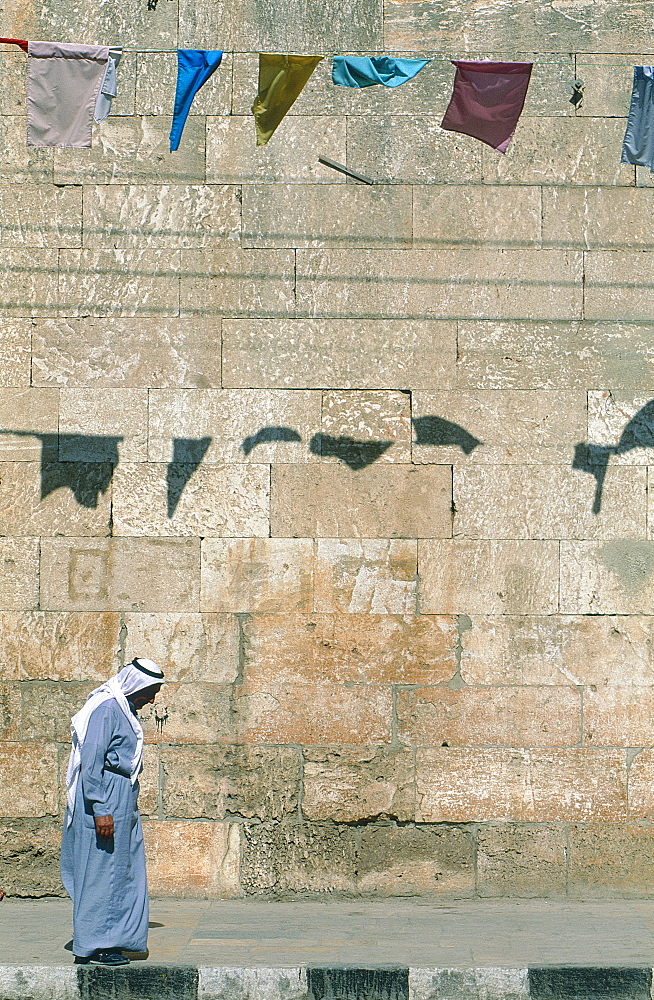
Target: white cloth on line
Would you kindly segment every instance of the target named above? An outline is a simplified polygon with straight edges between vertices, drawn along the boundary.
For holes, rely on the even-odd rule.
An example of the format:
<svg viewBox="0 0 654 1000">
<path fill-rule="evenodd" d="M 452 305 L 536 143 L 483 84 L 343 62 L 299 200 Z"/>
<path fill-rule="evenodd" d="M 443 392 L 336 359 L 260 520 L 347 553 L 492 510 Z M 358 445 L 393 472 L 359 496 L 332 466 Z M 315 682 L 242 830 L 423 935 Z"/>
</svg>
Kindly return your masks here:
<svg viewBox="0 0 654 1000">
<path fill-rule="evenodd" d="M 91 147 L 93 114 L 106 70 L 110 50 L 108 46 L 82 45 L 64 43 L 29 41 L 27 72 L 27 144 L 31 146 Z"/>
</svg>

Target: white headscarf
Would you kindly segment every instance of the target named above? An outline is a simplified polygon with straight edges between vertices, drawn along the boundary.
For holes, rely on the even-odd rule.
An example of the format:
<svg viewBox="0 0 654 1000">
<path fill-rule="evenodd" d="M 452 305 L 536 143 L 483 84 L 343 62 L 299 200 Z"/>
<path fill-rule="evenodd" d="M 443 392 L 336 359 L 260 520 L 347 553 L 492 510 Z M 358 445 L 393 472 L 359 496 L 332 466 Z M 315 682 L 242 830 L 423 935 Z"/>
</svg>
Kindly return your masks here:
<svg viewBox="0 0 654 1000">
<path fill-rule="evenodd" d="M 135 657 L 133 661 L 125 667 L 116 675 L 90 693 L 84 706 L 71 720 L 71 730 L 72 746 L 67 772 L 66 787 L 68 813 L 67 826 L 72 822 L 76 790 L 81 764 L 81 748 L 84 742 L 90 717 L 94 710 L 107 700 L 115 699 L 129 722 L 136 736 L 136 750 L 130 765 L 130 778 L 133 785 L 140 771 L 143 751 L 143 730 L 135 714 L 127 701 L 127 696 L 158 683 L 163 683 L 164 677 L 163 672 L 153 661 L 146 658 Z"/>
</svg>

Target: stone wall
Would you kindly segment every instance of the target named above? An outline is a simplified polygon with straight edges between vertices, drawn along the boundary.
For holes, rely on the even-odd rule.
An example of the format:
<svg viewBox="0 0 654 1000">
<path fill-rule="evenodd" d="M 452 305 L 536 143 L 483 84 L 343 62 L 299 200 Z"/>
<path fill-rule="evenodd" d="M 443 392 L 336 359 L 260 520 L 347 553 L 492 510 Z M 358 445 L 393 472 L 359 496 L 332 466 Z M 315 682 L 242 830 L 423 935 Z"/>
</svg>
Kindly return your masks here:
<svg viewBox="0 0 654 1000">
<path fill-rule="evenodd" d="M 160 661 L 170 680 L 145 725 L 148 742 L 142 795 L 153 892 L 186 895 L 347 893 L 476 895 L 651 894 L 654 851 L 654 532 L 648 481 L 652 452 L 654 189 L 647 171 L 619 163 L 634 62 L 654 63 L 654 5 L 623 2 L 386 0 L 133 0 L 4 0 L 2 35 L 125 45 L 113 117 L 95 129 L 93 150 L 26 149 L 23 52 L 5 46 L 0 54 L 0 242 L 4 262 L 0 306 L 0 737 L 0 885 L 12 894 L 60 893 L 56 858 L 70 718 L 90 689 L 138 653 Z M 259 51 L 416 54 L 434 61 L 397 91 L 333 88 L 326 58 L 267 148 L 256 150 L 251 115 Z M 454 80 L 450 57 L 534 60 L 525 112 L 507 156 L 438 127 Z M 224 64 L 198 96 L 177 154 L 167 152 L 178 47 L 226 48 Z M 350 181 L 317 162 L 321 152 L 377 179 L 371 188 Z M 575 112 L 566 87 L 577 76 L 585 81 L 584 105 Z"/>
</svg>

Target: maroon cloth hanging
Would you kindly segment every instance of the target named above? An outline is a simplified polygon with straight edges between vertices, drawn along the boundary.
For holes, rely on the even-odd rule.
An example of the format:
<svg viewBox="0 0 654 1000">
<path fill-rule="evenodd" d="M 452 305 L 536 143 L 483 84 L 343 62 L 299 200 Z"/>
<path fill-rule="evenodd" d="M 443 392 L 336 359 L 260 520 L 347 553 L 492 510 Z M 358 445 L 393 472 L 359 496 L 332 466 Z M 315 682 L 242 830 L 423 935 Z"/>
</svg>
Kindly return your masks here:
<svg viewBox="0 0 654 1000">
<path fill-rule="evenodd" d="M 20 46 L 26 53 L 28 50 L 28 41 L 10 38 L 0 38 L 0 43 L 9 44 L 14 44 Z"/>
<path fill-rule="evenodd" d="M 451 99 L 441 124 L 441 128 L 472 136 L 487 144 L 501 153 L 505 153 L 516 127 L 524 104 L 533 63 L 510 63 L 475 61 L 451 61 L 457 67 Z"/>
</svg>

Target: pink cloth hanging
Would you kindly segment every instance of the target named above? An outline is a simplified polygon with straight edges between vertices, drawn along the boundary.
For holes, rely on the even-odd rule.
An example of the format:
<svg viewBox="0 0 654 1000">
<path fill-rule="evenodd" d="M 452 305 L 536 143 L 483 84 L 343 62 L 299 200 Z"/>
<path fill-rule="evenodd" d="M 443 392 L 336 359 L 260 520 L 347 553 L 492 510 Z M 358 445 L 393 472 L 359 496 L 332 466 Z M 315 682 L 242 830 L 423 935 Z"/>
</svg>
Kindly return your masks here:
<svg viewBox="0 0 654 1000">
<path fill-rule="evenodd" d="M 441 124 L 442 128 L 474 137 L 500 152 L 505 153 L 516 128 L 525 100 L 533 63 L 510 63 L 475 61 L 451 61 L 457 67 L 451 99 Z"/>
<path fill-rule="evenodd" d="M 27 87 L 27 117 L 28 123 L 27 144 L 31 146 L 91 147 L 93 116 L 97 98 L 103 81 L 109 55 L 109 46 L 102 46 L 30 41 L 28 48 Z"/>
</svg>

